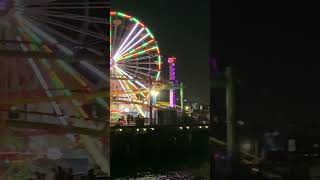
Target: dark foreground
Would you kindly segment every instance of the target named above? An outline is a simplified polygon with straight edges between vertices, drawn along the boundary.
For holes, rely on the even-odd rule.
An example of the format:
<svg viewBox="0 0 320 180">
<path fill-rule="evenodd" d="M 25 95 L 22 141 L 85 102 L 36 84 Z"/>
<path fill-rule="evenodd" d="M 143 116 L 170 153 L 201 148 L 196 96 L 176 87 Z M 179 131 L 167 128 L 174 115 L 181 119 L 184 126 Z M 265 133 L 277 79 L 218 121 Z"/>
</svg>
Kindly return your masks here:
<svg viewBox="0 0 320 180">
<path fill-rule="evenodd" d="M 111 134 L 111 173 L 112 178 L 124 178 L 128 177 L 133 178 L 146 177 L 159 179 L 168 177 L 169 176 L 181 176 L 182 179 L 194 179 L 198 176 L 198 179 L 209 179 L 209 137 L 207 131 L 198 131 L 170 129 L 164 130 L 159 130 L 155 129 L 154 131 L 142 134 L 128 133 Z"/>
</svg>

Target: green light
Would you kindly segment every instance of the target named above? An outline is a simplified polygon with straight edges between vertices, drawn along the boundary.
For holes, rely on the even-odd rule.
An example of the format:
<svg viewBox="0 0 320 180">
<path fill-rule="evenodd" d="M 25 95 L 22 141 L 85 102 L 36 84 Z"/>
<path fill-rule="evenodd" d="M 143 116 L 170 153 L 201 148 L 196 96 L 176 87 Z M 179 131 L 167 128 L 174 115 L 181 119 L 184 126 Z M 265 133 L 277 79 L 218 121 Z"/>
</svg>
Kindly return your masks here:
<svg viewBox="0 0 320 180">
<path fill-rule="evenodd" d="M 122 17 L 125 17 L 126 15 L 124 13 L 118 12 L 117 14 Z"/>
<path fill-rule="evenodd" d="M 148 28 L 146 28 L 146 30 L 151 37 L 154 38 L 154 37 Z"/>
<path fill-rule="evenodd" d="M 140 23 L 137 19 L 133 17 L 132 20 L 137 23 L 139 24 Z"/>
<path fill-rule="evenodd" d="M 133 50 L 129 51 L 128 55 L 129 54 L 130 54 L 136 51 L 135 50 L 134 48 Z"/>
</svg>

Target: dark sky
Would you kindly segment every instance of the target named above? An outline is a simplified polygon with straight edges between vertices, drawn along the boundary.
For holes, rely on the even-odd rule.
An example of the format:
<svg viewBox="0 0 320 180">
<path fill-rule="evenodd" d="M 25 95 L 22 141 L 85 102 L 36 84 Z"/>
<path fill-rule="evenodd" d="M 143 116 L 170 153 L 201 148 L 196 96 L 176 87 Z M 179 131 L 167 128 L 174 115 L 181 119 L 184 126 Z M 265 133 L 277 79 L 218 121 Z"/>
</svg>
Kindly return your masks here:
<svg viewBox="0 0 320 180">
<path fill-rule="evenodd" d="M 126 13 L 136 17 L 147 25 L 153 33 L 157 40 L 161 52 L 164 56 L 168 56 L 172 55 L 177 57 L 177 77 L 180 81 L 184 82 L 186 86 L 185 92 L 185 96 L 188 100 L 209 102 L 209 70 L 208 66 L 209 52 L 209 36 L 210 32 L 209 13 L 209 0 L 201 0 L 201 4 L 199 0 L 135 0 L 111 0 L 112 9 Z"/>
<path fill-rule="evenodd" d="M 320 42 L 319 29 L 318 25 L 320 14 L 315 4 L 307 4 L 307 1 L 284 1 L 274 0 L 264 1 L 244 0 L 240 1 L 234 0 L 215 0 L 212 13 L 213 15 L 213 54 L 220 64 L 221 68 L 226 65 L 232 65 L 236 70 L 238 81 L 238 105 L 239 118 L 245 121 L 248 121 L 256 126 L 274 128 L 281 127 L 285 128 L 291 125 L 307 133 L 308 130 L 315 131 L 313 128 L 318 127 L 320 121 L 319 116 L 319 72 L 318 67 Z"/>
</svg>

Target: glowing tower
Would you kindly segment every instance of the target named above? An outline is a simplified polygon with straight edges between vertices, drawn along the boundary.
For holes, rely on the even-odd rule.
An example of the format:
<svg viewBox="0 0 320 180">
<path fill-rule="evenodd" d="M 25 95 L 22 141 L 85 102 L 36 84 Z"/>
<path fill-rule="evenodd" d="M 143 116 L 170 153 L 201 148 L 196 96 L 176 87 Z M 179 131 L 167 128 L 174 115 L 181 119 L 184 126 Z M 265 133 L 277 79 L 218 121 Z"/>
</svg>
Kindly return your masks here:
<svg viewBox="0 0 320 180">
<path fill-rule="evenodd" d="M 176 58 L 174 57 L 170 57 L 169 59 L 168 57 L 168 62 L 170 66 L 169 67 L 169 75 L 170 81 L 174 84 L 176 84 L 176 75 L 175 77 L 176 71 L 175 65 L 176 61 Z M 176 92 L 174 88 L 173 88 L 171 89 L 170 90 L 170 107 L 171 107 L 175 108 L 176 106 L 176 102 L 177 98 L 176 96 Z"/>
</svg>

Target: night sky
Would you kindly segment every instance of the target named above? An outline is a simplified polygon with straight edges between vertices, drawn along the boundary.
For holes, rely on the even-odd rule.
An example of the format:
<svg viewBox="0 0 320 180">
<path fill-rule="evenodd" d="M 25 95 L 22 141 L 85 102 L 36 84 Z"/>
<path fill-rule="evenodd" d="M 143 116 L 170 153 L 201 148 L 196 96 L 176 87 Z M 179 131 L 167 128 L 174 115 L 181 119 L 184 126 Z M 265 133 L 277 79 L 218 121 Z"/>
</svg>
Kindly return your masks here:
<svg viewBox="0 0 320 180">
<path fill-rule="evenodd" d="M 185 92 L 185 98 L 192 101 L 205 102 L 209 103 L 209 69 L 208 65 L 209 53 L 209 36 L 210 32 L 209 11 L 209 0 L 201 0 L 201 4 L 198 0 L 186 0 L 182 1 L 178 0 L 114 0 L 110 2 L 113 10 L 124 12 L 141 20 L 152 31 L 158 42 L 161 53 L 164 57 L 173 56 L 177 57 L 177 78 L 184 83 L 186 87 Z M 165 58 L 163 61 L 167 61 Z"/>
<path fill-rule="evenodd" d="M 213 55 L 217 60 L 221 69 L 227 65 L 233 66 L 237 74 L 238 82 L 238 114 L 239 119 L 250 123 L 255 127 L 260 127 L 266 129 L 272 129 L 293 127 L 306 133 L 313 132 L 319 132 L 315 129 L 319 127 L 319 73 L 318 68 L 320 40 L 319 29 L 319 21 L 320 13 L 314 4 L 309 4 L 303 1 L 280 1 L 278 0 L 264 1 L 242 0 L 244 1 L 230 0 L 215 0 L 212 13 L 213 15 L 213 40 L 212 38 Z"/>
</svg>

